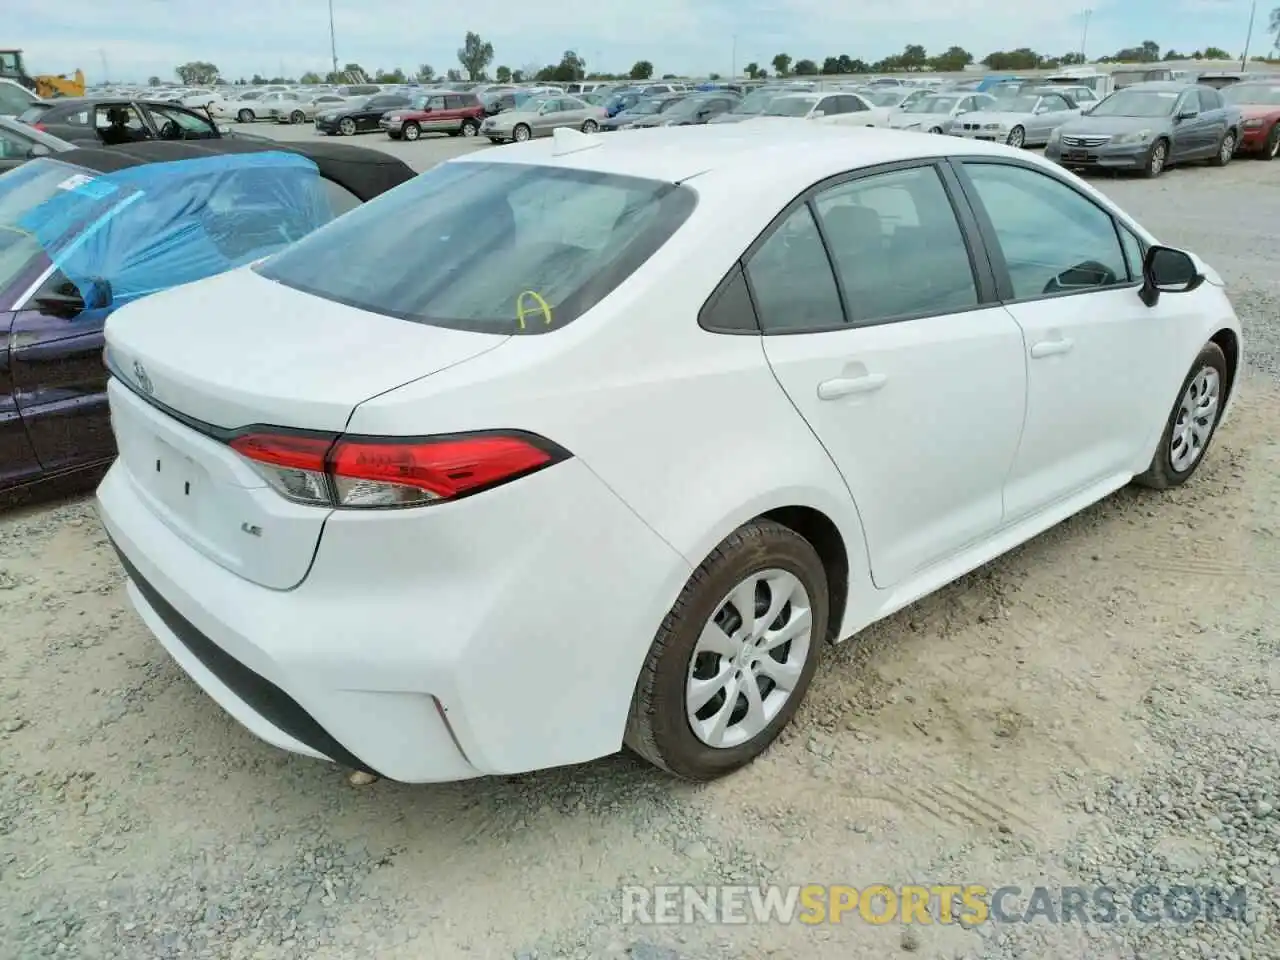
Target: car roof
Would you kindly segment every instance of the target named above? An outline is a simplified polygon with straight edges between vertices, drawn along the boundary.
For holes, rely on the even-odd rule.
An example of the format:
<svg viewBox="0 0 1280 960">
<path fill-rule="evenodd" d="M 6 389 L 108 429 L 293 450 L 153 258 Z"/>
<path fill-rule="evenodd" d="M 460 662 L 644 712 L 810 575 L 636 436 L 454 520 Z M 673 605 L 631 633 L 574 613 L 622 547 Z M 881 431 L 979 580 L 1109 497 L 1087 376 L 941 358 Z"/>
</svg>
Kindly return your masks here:
<svg viewBox="0 0 1280 960">
<path fill-rule="evenodd" d="M 417 174 L 401 160 L 385 152 L 343 144 L 301 142 L 290 143 L 237 139 L 218 139 L 198 141 L 150 141 L 110 147 L 81 148 L 57 154 L 57 160 L 102 173 L 109 173 L 136 166 L 219 155 L 280 151 L 297 153 L 312 159 L 323 176 L 340 184 L 361 199 L 366 201 L 413 178 Z"/>
<path fill-rule="evenodd" d="M 1168 80 L 1164 81 L 1147 81 L 1126 86 L 1122 90 L 1173 91 L 1180 92 L 1187 89 L 1201 87 L 1208 89 L 1214 89 L 1204 85 L 1187 81 Z"/>
<path fill-rule="evenodd" d="M 561 154 L 556 138 L 543 138 L 493 151 L 481 151 L 452 158 L 449 163 L 517 163 L 547 165 L 678 183 L 696 176 L 760 178 L 760 170 L 774 171 L 770 176 L 791 177 L 805 184 L 855 168 L 914 159 L 946 156 L 961 149 L 966 154 L 1009 154 L 1005 147 L 980 141 L 967 141 L 961 146 L 948 137 L 926 137 L 916 132 L 876 128 L 827 126 L 802 119 L 769 118 L 733 124 L 645 129 L 623 137 L 595 137 L 589 148 Z"/>
</svg>

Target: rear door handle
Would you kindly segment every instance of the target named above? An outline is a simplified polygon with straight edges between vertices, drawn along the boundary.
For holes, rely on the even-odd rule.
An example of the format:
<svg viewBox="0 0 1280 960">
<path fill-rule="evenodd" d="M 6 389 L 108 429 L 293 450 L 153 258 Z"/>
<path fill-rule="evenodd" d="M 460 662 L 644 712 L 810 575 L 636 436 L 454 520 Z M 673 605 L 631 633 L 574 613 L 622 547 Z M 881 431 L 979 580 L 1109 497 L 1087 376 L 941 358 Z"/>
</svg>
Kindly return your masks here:
<svg viewBox="0 0 1280 960">
<path fill-rule="evenodd" d="M 838 378 L 819 383 L 817 391 L 820 400 L 836 400 L 850 395 L 871 393 L 883 387 L 887 379 L 884 374 L 868 374 L 863 376 L 851 378 Z"/>
<path fill-rule="evenodd" d="M 1068 353 L 1074 347 L 1074 341 L 1070 339 L 1059 339 L 1038 342 L 1031 347 L 1030 353 L 1032 358 L 1041 358 Z"/>
</svg>

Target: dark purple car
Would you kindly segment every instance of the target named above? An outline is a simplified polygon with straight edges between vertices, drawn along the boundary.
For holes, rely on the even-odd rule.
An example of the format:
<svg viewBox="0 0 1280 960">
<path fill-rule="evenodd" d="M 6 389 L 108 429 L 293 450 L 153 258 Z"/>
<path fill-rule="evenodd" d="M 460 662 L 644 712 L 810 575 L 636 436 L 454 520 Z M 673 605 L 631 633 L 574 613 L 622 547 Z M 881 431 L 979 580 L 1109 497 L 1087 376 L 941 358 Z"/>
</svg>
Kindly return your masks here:
<svg viewBox="0 0 1280 960">
<path fill-rule="evenodd" d="M 245 153 L 302 154 L 319 170 L 318 192 L 326 199 L 324 219 L 332 218 L 414 177 L 414 170 L 384 152 L 337 144 L 280 145 L 241 140 L 217 140 L 198 143 L 147 143 L 107 149 L 74 150 L 34 160 L 0 177 L 0 492 L 9 493 L 59 478 L 91 484 L 116 455 L 109 421 L 103 360 L 103 327 L 112 310 L 145 292 L 200 278 L 190 270 L 176 272 L 161 251 L 129 264 L 129 293 L 113 289 L 111 276 L 71 279 L 49 259 L 47 237 L 32 235 L 29 212 L 60 199 L 59 192 L 90 186 L 121 171 L 157 163 Z M 223 254 L 230 266 L 272 252 L 298 236 L 281 226 L 287 218 L 270 186 L 248 201 L 240 194 L 218 208 L 217 197 L 204 196 L 198 223 L 201 241 L 215 253 L 200 263 L 216 265 Z M 116 213 L 103 203 L 68 218 L 57 250 L 75 249 Z"/>
</svg>

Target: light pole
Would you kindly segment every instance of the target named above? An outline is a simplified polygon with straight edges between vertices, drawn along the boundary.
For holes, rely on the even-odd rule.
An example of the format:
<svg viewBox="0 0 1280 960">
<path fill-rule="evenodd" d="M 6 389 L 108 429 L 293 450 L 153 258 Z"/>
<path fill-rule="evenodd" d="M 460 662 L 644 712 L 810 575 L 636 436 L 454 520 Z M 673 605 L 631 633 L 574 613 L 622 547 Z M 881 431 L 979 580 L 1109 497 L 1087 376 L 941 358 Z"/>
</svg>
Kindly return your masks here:
<svg viewBox="0 0 1280 960">
<path fill-rule="evenodd" d="M 328 6 L 329 10 L 329 23 L 331 39 L 331 48 L 332 70 L 336 81 L 338 70 L 338 59 L 336 53 L 336 36 L 334 18 L 333 0 L 329 0 Z"/>
<path fill-rule="evenodd" d="M 730 81 L 736 80 L 736 59 L 737 37 L 735 33 L 732 38 L 731 70 Z"/>
<path fill-rule="evenodd" d="M 1080 47 L 1080 54 L 1082 62 L 1087 62 L 1086 53 L 1086 47 L 1089 23 L 1092 11 L 1090 8 L 1083 11 L 1083 22 L 1082 35 Z"/>
<path fill-rule="evenodd" d="M 1256 15 L 1256 0 L 1252 1 L 1250 9 L 1250 15 L 1244 50 L 1241 60 L 1241 72 L 1247 70 L 1248 52 L 1251 41 L 1253 28 Z"/>
</svg>

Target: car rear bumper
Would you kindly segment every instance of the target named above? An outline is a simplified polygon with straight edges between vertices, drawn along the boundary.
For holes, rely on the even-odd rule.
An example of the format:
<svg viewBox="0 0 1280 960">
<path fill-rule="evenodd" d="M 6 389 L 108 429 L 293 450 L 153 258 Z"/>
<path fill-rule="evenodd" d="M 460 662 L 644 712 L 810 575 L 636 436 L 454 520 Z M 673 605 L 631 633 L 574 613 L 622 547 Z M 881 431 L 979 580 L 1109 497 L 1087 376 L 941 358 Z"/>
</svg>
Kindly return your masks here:
<svg viewBox="0 0 1280 960">
<path fill-rule="evenodd" d="M 124 466 L 114 465 L 97 492 L 100 516 L 130 578 L 129 595 L 138 614 L 178 664 L 225 710 L 258 737 L 280 748 L 408 782 L 441 782 L 583 762 L 619 750 L 634 684 L 655 632 L 690 572 L 688 565 L 580 462 L 573 459 L 473 498 L 420 510 L 339 512 L 329 519 L 309 577 L 295 590 L 272 590 L 238 577 L 191 547 L 158 518 Z"/>
</svg>

